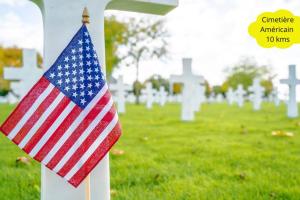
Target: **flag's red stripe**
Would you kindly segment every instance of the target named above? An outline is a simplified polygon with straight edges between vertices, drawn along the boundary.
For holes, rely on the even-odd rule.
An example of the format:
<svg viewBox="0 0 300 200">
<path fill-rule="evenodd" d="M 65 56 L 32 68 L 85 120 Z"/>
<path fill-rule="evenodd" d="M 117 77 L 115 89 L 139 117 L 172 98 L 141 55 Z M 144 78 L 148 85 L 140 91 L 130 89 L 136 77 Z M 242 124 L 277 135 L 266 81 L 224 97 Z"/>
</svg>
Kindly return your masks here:
<svg viewBox="0 0 300 200">
<path fill-rule="evenodd" d="M 121 128 L 119 123 L 117 123 L 113 130 L 111 132 L 105 139 L 101 144 L 90 157 L 71 179 L 70 178 L 69 183 L 73 185 L 74 187 L 78 187 L 78 186 L 86 177 L 97 165 L 103 158 L 108 152 L 111 148 L 118 140 L 121 135 Z"/>
<path fill-rule="evenodd" d="M 80 124 L 78 127 L 67 140 L 61 148 L 60 148 L 47 165 L 50 169 L 53 169 L 67 152 L 77 140 L 85 130 L 92 122 L 101 111 L 102 111 L 104 107 L 109 101 L 110 100 L 111 96 L 107 90 L 106 92 L 90 112 Z"/>
<path fill-rule="evenodd" d="M 82 111 L 82 109 L 78 106 L 76 105 L 71 112 L 65 119 L 53 134 L 45 144 L 36 155 L 34 158 L 35 159 L 41 162 L 47 155 L 49 152 L 61 137 L 68 128 L 74 121 Z"/>
<path fill-rule="evenodd" d="M 35 111 L 29 119 L 24 125 L 18 133 L 13 139 L 13 142 L 17 144 L 19 144 L 26 135 L 39 119 L 41 116 L 45 111 L 52 103 L 58 95 L 60 93 L 58 89 L 56 88 L 54 88 L 51 92 L 40 105 Z"/>
<path fill-rule="evenodd" d="M 82 144 L 74 153 L 64 166 L 58 173 L 60 176 L 64 177 L 72 168 L 78 161 L 89 148 L 98 137 L 112 120 L 115 115 L 116 112 L 113 106 L 110 110 L 101 121 L 90 134 Z"/>
<path fill-rule="evenodd" d="M 50 82 L 46 79 L 43 76 L 35 85 L 30 91 L 23 99 L 12 113 L 3 124 L 0 129 L 6 135 L 7 135 L 13 130 L 17 123 L 17 122 L 21 120 L 21 119 L 31 106 L 44 91 L 48 86 Z"/>
<path fill-rule="evenodd" d="M 24 148 L 23 148 L 25 152 L 29 153 L 35 146 L 44 135 L 47 131 L 52 125 L 63 111 L 70 102 L 70 100 L 68 97 L 64 97 L 62 100 L 53 111 L 47 118 L 45 122 L 38 130 L 34 135 L 29 141 Z"/>
</svg>

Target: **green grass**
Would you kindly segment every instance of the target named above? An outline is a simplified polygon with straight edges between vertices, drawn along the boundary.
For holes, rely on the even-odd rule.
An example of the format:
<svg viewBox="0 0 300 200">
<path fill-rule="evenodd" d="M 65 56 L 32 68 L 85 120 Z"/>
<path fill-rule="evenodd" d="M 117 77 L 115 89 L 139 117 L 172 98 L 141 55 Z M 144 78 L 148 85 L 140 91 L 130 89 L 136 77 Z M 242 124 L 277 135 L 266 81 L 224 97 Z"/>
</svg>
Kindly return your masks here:
<svg viewBox="0 0 300 200">
<path fill-rule="evenodd" d="M 168 105 L 162 108 L 157 106 L 152 110 L 147 110 L 142 106 L 131 105 L 127 107 L 127 113 L 121 117 L 123 129 L 123 134 L 120 140 L 114 148 L 124 150 L 126 154 L 119 156 L 111 155 L 111 188 L 115 191 L 112 197 L 113 200 L 216 200 L 224 199 L 228 200 L 271 199 L 285 200 L 292 199 L 300 199 L 300 154 L 299 119 L 290 120 L 285 117 L 285 107 L 276 108 L 270 104 L 264 104 L 263 109 L 258 112 L 252 111 L 251 105 L 247 104 L 244 108 L 240 109 L 235 106 L 230 107 L 224 104 L 215 104 L 213 105 L 204 105 L 201 112 L 197 114 L 196 122 L 184 123 L 180 122 L 180 107 L 176 105 Z M 24 154 L 4 136 L 0 136 L 0 200 L 30 200 L 39 198 L 40 170 L 39 164 L 35 162 L 30 166 L 15 167 L 15 159 Z M 272 130 L 282 130 L 294 132 L 295 136 L 290 138 L 270 136 Z M 0 110 L 0 123 L 8 115 L 13 107 L 1 105 Z"/>
</svg>

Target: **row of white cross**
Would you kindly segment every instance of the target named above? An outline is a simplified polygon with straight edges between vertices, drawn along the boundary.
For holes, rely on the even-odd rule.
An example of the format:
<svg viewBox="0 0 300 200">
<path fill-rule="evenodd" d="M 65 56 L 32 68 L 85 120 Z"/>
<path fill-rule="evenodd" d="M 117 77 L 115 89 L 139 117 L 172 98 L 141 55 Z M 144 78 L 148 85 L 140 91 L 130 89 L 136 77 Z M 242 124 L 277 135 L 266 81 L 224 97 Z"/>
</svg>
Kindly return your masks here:
<svg viewBox="0 0 300 200">
<path fill-rule="evenodd" d="M 181 100 L 182 104 L 182 110 L 181 119 L 184 121 L 190 121 L 194 120 L 194 114 L 200 110 L 200 106 L 204 102 L 205 94 L 204 78 L 201 76 L 194 75 L 192 71 L 192 59 L 188 58 L 183 58 L 183 71 L 182 75 L 172 75 L 170 78 L 171 95 L 174 82 L 183 84 Z M 4 79 L 12 81 L 11 88 L 21 99 L 25 95 L 42 74 L 43 70 L 38 67 L 36 52 L 33 50 L 25 49 L 23 52 L 23 68 L 17 68 L 9 67 L 4 69 Z M 289 96 L 288 109 L 287 113 L 288 117 L 293 118 L 298 116 L 298 108 L 296 98 L 296 87 L 300 82 L 296 77 L 296 69 L 295 65 L 289 65 L 289 79 L 280 80 L 282 84 L 287 84 L 289 87 Z M 152 87 L 152 83 L 148 82 L 145 89 L 142 91 L 143 99 L 146 103 L 146 108 L 151 109 L 154 102 L 158 102 L 163 107 L 167 101 L 168 94 L 162 85 L 157 93 Z M 124 83 L 122 76 L 119 76 L 115 84 L 110 84 L 110 90 L 114 92 L 119 113 L 125 113 L 125 105 L 126 101 L 125 97 L 127 91 L 132 91 L 132 87 Z M 253 103 L 253 110 L 260 110 L 264 94 L 264 87 L 261 86 L 260 79 L 255 78 L 251 87 L 248 88 L 248 92 L 252 93 L 250 98 Z M 247 93 L 241 84 L 234 92 L 232 88 L 229 88 L 226 95 L 228 103 L 231 105 L 236 102 L 240 108 L 244 105 L 245 96 Z M 278 93 L 275 89 L 271 95 L 273 96 L 277 106 L 279 104 Z M 10 101 L 15 102 L 17 101 L 15 96 L 11 93 L 9 95 Z M 222 101 L 222 96 L 217 96 L 217 101 Z M 208 101 L 214 101 L 212 96 Z"/>
</svg>

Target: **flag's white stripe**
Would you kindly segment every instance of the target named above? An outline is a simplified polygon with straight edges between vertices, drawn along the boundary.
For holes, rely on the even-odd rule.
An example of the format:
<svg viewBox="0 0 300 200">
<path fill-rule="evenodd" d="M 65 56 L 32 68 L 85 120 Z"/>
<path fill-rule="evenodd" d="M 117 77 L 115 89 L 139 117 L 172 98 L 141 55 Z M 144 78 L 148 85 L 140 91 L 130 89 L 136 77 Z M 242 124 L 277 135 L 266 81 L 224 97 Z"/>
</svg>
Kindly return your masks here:
<svg viewBox="0 0 300 200">
<path fill-rule="evenodd" d="M 57 152 L 65 142 L 81 123 L 102 97 L 106 92 L 107 90 L 107 85 L 105 84 L 103 88 L 100 91 L 89 104 L 78 116 L 75 120 L 66 131 L 64 134 L 49 152 L 47 155 L 42 161 L 43 164 L 46 165 L 49 163 L 52 158 Z"/>
<path fill-rule="evenodd" d="M 45 121 L 51 114 L 59 104 L 62 100 L 64 98 L 64 94 L 63 93 L 59 93 L 59 94 L 51 104 L 45 111 L 34 125 L 23 139 L 18 146 L 21 148 L 24 148 L 27 143 L 29 142 L 32 137 L 44 123 Z"/>
<path fill-rule="evenodd" d="M 112 99 L 110 99 L 103 109 L 90 124 L 72 146 L 60 161 L 55 167 L 53 170 L 54 172 L 58 172 L 67 162 L 72 156 L 76 151 L 82 144 L 85 140 L 91 133 L 95 128 L 101 121 L 108 112 L 109 112 L 113 105 L 113 103 Z"/>
<path fill-rule="evenodd" d="M 8 136 L 8 138 L 12 140 L 18 133 L 25 124 L 30 118 L 32 115 L 40 105 L 52 91 L 54 88 L 55 87 L 51 84 L 48 85 L 48 86 L 43 92 L 36 100 L 25 114 L 21 119 L 10 133 Z"/>
<path fill-rule="evenodd" d="M 104 140 L 110 133 L 118 122 L 118 116 L 116 113 L 113 119 L 110 123 L 89 148 L 84 154 L 81 158 L 66 175 L 64 178 L 69 181 L 77 172 L 77 171 L 81 169 L 81 168 L 85 163 L 93 154 L 96 150 L 101 144 Z"/>
<path fill-rule="evenodd" d="M 53 134 L 55 131 L 61 124 L 66 118 L 68 116 L 75 106 L 75 105 L 76 104 L 71 101 L 64 110 L 54 122 L 51 126 L 39 141 L 31 151 L 29 154 L 32 157 L 36 156 L 36 155 L 40 150 L 46 143 Z"/>
</svg>

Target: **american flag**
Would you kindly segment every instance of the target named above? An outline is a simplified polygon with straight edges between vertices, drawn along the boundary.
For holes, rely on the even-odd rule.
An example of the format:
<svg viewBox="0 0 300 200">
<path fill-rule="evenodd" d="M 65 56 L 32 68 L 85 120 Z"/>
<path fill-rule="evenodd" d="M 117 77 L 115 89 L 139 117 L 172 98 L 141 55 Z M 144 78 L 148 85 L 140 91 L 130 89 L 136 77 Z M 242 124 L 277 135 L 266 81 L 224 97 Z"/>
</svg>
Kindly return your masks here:
<svg viewBox="0 0 300 200">
<path fill-rule="evenodd" d="M 121 130 L 116 110 L 114 107 L 110 93 L 94 47 L 91 40 L 87 27 L 83 25 L 52 66 L 42 77 L 25 97 L 1 127 L 1 131 L 11 140 L 32 157 L 36 160 L 40 162 L 63 178 L 76 188 L 101 160 L 107 153 L 121 135 Z"/>
</svg>

